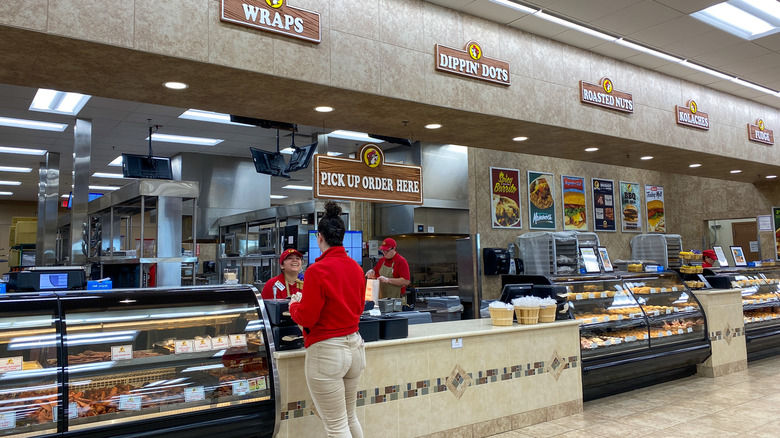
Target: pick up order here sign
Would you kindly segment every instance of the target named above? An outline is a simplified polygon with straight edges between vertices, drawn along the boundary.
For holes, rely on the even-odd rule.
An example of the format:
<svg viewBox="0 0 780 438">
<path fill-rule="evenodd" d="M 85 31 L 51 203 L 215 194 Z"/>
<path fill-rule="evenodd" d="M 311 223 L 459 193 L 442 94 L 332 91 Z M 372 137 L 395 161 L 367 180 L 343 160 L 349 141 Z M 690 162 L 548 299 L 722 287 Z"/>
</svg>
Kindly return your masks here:
<svg viewBox="0 0 780 438">
<path fill-rule="evenodd" d="M 314 156 L 314 196 L 318 198 L 330 198 L 360 200 L 364 201 L 421 205 L 423 201 L 422 170 L 420 166 L 385 163 L 383 152 L 377 145 L 369 143 L 363 146 L 355 159 L 329 156 L 318 154 Z"/>
</svg>

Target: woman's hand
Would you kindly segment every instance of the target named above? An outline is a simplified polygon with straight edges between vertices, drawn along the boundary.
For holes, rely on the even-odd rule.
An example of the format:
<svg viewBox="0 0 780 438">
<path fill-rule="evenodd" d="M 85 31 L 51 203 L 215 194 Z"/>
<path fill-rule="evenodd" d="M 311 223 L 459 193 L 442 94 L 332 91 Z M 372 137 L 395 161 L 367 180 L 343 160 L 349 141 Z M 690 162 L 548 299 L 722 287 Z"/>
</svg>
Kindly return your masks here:
<svg viewBox="0 0 780 438">
<path fill-rule="evenodd" d="M 301 301 L 302 295 L 300 292 L 297 292 L 290 297 L 291 301 L 291 303 L 296 303 Z"/>
<path fill-rule="evenodd" d="M 390 283 L 390 279 L 384 276 L 377 277 L 381 284 L 382 283 Z"/>
<path fill-rule="evenodd" d="M 374 279 L 376 278 L 375 271 L 372 269 L 368 270 L 365 275 L 368 279 Z"/>
</svg>

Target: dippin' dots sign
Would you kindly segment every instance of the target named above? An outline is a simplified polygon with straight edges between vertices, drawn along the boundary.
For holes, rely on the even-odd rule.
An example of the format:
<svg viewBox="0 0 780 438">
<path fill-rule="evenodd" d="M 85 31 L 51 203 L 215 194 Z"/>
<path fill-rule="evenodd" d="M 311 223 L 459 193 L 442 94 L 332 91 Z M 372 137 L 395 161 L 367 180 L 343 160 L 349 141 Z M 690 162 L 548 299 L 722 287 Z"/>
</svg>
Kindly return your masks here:
<svg viewBox="0 0 780 438">
<path fill-rule="evenodd" d="M 471 41 L 462 49 L 457 49 L 438 44 L 435 46 L 436 70 L 443 72 L 464 76 L 507 86 L 511 85 L 510 66 L 508 62 L 485 56 L 481 45 L 475 41 Z"/>
</svg>

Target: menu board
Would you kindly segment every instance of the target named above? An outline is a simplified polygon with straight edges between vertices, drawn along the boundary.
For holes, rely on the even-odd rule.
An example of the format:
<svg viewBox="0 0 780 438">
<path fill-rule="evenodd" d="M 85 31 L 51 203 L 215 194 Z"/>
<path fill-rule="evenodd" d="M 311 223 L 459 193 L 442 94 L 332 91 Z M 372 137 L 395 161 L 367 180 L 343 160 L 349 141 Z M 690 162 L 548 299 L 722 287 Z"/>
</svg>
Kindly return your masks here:
<svg viewBox="0 0 780 438">
<path fill-rule="evenodd" d="M 645 185 L 645 202 L 647 214 L 648 232 L 651 233 L 665 233 L 666 231 L 665 225 L 664 194 L 663 186 L 657 186 Z"/>
<path fill-rule="evenodd" d="M 556 228 L 555 221 L 554 180 L 554 176 L 552 173 L 528 171 L 527 175 L 528 179 L 529 213 L 530 229 L 553 230 Z"/>
<path fill-rule="evenodd" d="M 592 183 L 594 211 L 594 231 L 611 232 L 616 232 L 614 189 L 614 180 L 609 180 L 592 178 Z"/>
<path fill-rule="evenodd" d="M 637 183 L 620 181 L 620 197 L 622 232 L 642 232 L 642 215 L 640 185 Z"/>
<path fill-rule="evenodd" d="M 587 230 L 587 219 L 585 189 L 585 178 L 579 177 L 561 176 L 562 187 L 564 230 Z"/>
<path fill-rule="evenodd" d="M 597 247 L 598 252 L 603 266 L 604 272 L 613 272 L 614 270 L 609 257 L 608 252 L 606 247 Z"/>
<path fill-rule="evenodd" d="M 743 248 L 739 246 L 730 246 L 731 253 L 736 266 L 747 266 L 747 262 L 744 253 Z"/>
<path fill-rule="evenodd" d="M 491 181 L 491 192 L 492 196 L 491 209 L 492 224 L 493 228 L 513 228 L 518 229 L 522 227 L 520 203 L 520 172 L 516 169 L 507 169 L 490 167 Z"/>
<path fill-rule="evenodd" d="M 725 254 L 721 246 L 713 246 L 713 250 L 715 251 L 720 268 L 721 267 L 728 267 L 729 265 L 728 259 L 727 259 Z"/>
<path fill-rule="evenodd" d="M 597 256 L 593 248 L 585 247 L 581 247 L 580 251 L 585 270 L 588 273 L 599 273 L 601 272 Z"/>
<path fill-rule="evenodd" d="M 773 207 L 772 212 L 775 233 L 776 251 L 776 260 L 780 260 L 780 207 Z"/>
</svg>

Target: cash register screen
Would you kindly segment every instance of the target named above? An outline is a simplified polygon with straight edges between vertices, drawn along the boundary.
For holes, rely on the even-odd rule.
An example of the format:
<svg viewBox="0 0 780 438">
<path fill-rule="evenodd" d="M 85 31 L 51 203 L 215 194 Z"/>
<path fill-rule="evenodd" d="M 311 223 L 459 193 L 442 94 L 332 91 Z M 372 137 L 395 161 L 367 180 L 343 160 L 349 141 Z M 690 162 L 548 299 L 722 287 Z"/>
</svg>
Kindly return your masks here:
<svg viewBox="0 0 780 438">
<path fill-rule="evenodd" d="M 40 290 L 63 289 L 67 289 L 68 281 L 68 275 L 65 273 L 57 273 L 55 274 L 40 274 L 39 287 Z"/>
</svg>

